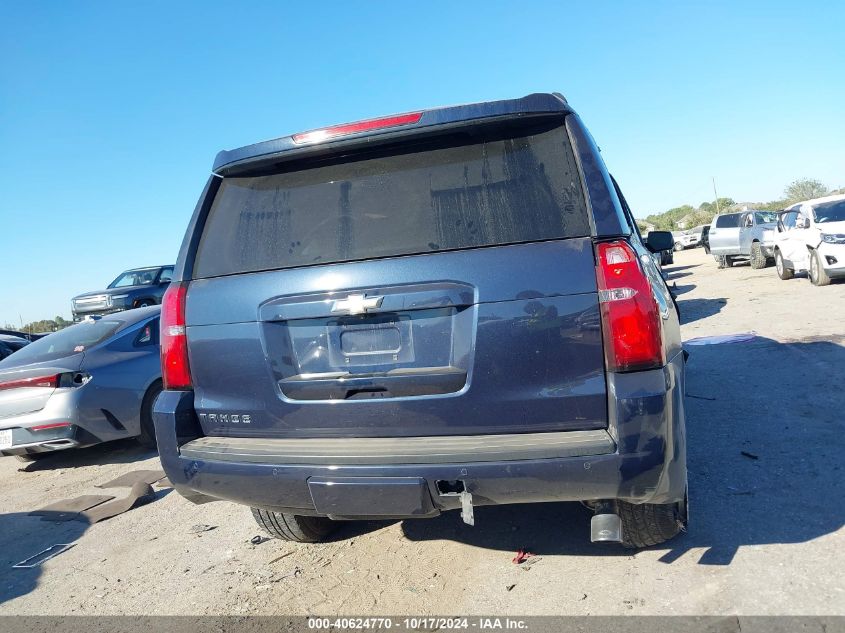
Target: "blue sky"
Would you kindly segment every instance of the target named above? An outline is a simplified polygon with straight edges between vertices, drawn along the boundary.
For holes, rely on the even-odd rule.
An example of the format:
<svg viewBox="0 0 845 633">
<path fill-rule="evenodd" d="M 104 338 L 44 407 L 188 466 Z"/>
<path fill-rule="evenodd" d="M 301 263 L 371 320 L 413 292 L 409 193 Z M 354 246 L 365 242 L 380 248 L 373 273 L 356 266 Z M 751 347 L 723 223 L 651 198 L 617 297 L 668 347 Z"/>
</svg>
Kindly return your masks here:
<svg viewBox="0 0 845 633">
<path fill-rule="evenodd" d="M 70 296 L 102 287 L 125 268 L 174 261 L 188 220 L 218 150 L 324 125 L 429 106 L 521 96 L 534 91 L 562 91 L 586 121 L 637 215 L 712 199 L 712 175 L 721 195 L 740 200 L 775 200 L 793 178 L 814 176 L 833 188 L 845 186 L 845 101 L 843 25 L 845 6 L 840 2 L 492 2 L 360 3 L 206 2 L 7 2 L 0 9 L 0 270 L 0 323 L 70 315 Z"/>
</svg>

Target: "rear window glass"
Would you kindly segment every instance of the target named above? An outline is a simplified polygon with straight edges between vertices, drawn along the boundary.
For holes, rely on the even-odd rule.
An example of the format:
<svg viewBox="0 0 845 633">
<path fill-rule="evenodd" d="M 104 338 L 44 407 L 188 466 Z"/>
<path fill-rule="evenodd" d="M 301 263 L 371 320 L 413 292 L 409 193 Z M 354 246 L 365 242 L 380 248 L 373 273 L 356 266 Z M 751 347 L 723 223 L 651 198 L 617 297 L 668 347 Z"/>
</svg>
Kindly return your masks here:
<svg viewBox="0 0 845 633">
<path fill-rule="evenodd" d="M 114 334 L 123 323 L 122 321 L 101 319 L 99 320 L 85 321 L 48 335 L 25 346 L 8 359 L 16 364 L 41 362 L 61 358 L 86 351 Z"/>
<path fill-rule="evenodd" d="M 376 156 L 271 175 L 225 178 L 211 207 L 195 260 L 194 277 L 199 277 L 495 245 L 590 235 L 590 228 L 576 164 L 564 128 L 545 125 L 542 129 L 520 130 L 519 136 L 489 136 L 453 144 L 425 145 L 404 149 L 404 153 Z"/>
<path fill-rule="evenodd" d="M 718 228 L 725 228 L 738 227 L 740 222 L 740 214 L 730 214 L 726 215 L 721 215 L 717 217 L 716 224 L 715 226 Z"/>
</svg>

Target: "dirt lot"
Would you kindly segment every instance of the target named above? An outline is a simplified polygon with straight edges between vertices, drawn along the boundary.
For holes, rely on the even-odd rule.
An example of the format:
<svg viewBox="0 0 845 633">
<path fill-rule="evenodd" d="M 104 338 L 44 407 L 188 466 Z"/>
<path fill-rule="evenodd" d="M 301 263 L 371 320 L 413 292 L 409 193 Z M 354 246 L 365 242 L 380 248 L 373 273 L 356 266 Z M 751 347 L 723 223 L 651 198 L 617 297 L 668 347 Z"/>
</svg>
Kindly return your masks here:
<svg viewBox="0 0 845 633">
<path fill-rule="evenodd" d="M 845 283 L 816 289 L 805 278 L 780 282 L 772 268 L 756 271 L 743 264 L 720 272 L 701 249 L 676 254 L 669 276 L 677 285 L 685 338 L 753 331 L 758 335 L 749 342 L 689 348 L 687 399 L 692 520 L 689 532 L 666 545 L 635 553 L 614 547 L 591 546 L 588 541 L 589 513 L 577 503 L 476 509 L 476 528 L 464 526 L 455 512 L 428 521 L 352 524 L 344 527 L 331 543 L 298 546 L 276 541 L 249 543 L 259 533 L 247 508 L 222 502 L 195 507 L 170 490 L 160 491 L 155 502 L 99 524 L 42 522 L 26 513 L 59 499 L 102 492 L 93 486 L 132 469 L 157 467 L 157 457 L 129 442 L 58 455 L 26 467 L 11 458 L 0 459 L 0 613 L 9 614 L 627 614 L 845 614 L 845 480 L 841 455 L 845 375 Z M 77 546 L 35 570 L 10 569 L 11 565 L 53 544 L 69 542 Z M 510 562 L 514 551 L 523 546 L 542 557 L 526 572 Z M 209 532 L 190 533 L 194 524 L 217 526 Z"/>
</svg>

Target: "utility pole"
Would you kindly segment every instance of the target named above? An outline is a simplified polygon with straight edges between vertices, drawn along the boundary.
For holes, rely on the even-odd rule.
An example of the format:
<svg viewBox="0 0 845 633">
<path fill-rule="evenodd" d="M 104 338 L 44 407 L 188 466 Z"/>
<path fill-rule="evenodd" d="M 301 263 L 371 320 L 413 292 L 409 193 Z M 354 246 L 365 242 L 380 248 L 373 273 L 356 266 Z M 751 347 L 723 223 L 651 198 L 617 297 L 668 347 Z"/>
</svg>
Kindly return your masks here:
<svg viewBox="0 0 845 633">
<path fill-rule="evenodd" d="M 715 177 L 711 177 L 712 179 L 714 192 L 715 200 L 717 208 L 717 215 L 721 214 L 718 195 L 716 190 Z"/>
</svg>

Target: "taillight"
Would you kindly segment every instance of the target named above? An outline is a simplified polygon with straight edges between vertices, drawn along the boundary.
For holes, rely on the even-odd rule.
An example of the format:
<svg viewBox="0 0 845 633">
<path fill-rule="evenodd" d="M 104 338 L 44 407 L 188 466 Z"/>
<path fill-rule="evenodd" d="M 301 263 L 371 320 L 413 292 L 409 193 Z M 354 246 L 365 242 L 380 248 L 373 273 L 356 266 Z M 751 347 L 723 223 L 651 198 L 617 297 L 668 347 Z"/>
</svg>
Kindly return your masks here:
<svg viewBox="0 0 845 633">
<path fill-rule="evenodd" d="M 606 242 L 596 245 L 598 291 L 602 317 L 603 336 L 607 370 L 621 372 L 662 367 L 665 363 L 659 311 L 650 284 L 633 248 L 625 241 Z"/>
<path fill-rule="evenodd" d="M 162 378 L 164 389 L 179 390 L 192 389 L 192 384 L 188 359 L 185 320 L 185 303 L 187 291 L 187 282 L 171 283 L 163 296 L 161 312 L 161 333 L 160 337 L 161 351 Z"/>
<path fill-rule="evenodd" d="M 403 114 L 338 125 L 326 128 L 300 133 L 293 135 L 293 141 L 298 144 L 318 142 L 341 136 L 365 131 L 418 123 L 423 113 L 421 112 Z"/>
<path fill-rule="evenodd" d="M 54 388 L 58 387 L 61 378 L 61 374 L 54 374 L 56 375 L 34 377 L 14 380 L 4 382 L 0 382 L 0 390 L 4 390 L 25 387 L 50 387 Z"/>
</svg>

